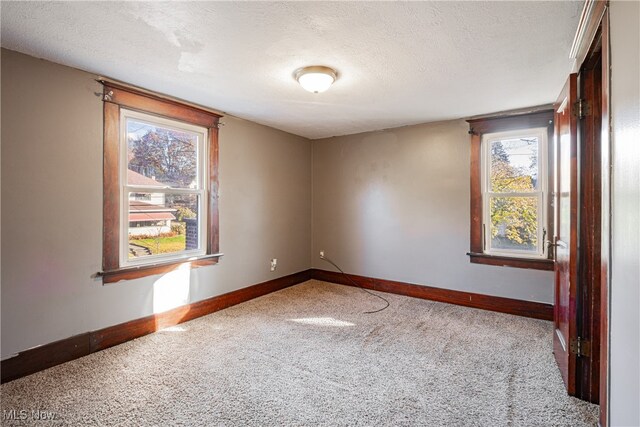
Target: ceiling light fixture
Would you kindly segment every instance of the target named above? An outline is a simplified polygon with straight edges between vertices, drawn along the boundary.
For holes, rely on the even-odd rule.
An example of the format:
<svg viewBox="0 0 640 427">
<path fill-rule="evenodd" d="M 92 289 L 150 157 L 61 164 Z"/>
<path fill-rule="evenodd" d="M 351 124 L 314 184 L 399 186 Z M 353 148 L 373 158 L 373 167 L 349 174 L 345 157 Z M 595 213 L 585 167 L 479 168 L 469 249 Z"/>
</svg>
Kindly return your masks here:
<svg viewBox="0 0 640 427">
<path fill-rule="evenodd" d="M 331 68 L 324 66 L 309 66 L 300 69 L 295 72 L 295 78 L 304 89 L 310 92 L 317 93 L 326 91 L 335 81 L 337 77 L 336 71 Z"/>
</svg>

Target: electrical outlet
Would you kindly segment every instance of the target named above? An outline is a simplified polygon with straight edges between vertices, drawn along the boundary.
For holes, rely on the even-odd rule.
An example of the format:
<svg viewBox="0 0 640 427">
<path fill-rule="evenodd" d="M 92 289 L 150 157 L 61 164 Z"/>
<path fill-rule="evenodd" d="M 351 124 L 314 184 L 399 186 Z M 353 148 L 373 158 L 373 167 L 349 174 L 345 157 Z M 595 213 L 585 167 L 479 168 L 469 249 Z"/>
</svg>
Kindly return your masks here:
<svg viewBox="0 0 640 427">
<path fill-rule="evenodd" d="M 271 259 L 270 271 L 275 271 L 277 267 L 277 259 L 273 258 L 275 259 Z"/>
<path fill-rule="evenodd" d="M 322 249 L 320 252 L 320 258 L 324 258 L 324 252 Z"/>
</svg>

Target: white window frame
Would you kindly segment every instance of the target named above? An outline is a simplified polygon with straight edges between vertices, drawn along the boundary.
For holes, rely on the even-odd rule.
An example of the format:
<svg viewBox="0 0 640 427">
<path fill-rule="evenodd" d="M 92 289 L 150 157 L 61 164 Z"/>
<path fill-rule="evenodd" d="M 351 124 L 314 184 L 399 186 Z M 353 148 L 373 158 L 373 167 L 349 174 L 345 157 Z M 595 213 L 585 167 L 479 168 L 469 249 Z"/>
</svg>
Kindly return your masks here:
<svg viewBox="0 0 640 427">
<path fill-rule="evenodd" d="M 142 112 L 120 108 L 120 198 L 121 202 L 120 223 L 120 267 L 128 267 L 155 264 L 170 261 L 188 259 L 206 254 L 208 238 L 207 230 L 208 202 L 207 198 L 208 190 L 208 129 L 203 127 Z M 129 239 L 128 235 L 129 197 L 130 192 L 137 193 L 193 194 L 199 196 L 198 213 L 198 230 L 199 250 L 187 250 L 173 254 L 161 254 L 129 259 L 128 253 Z M 193 189 L 136 185 L 128 185 L 127 173 L 128 169 L 128 152 L 127 123 L 129 118 L 152 124 L 197 134 L 197 188 Z"/>
<path fill-rule="evenodd" d="M 541 127 L 482 134 L 481 149 L 482 214 L 483 218 L 482 230 L 483 252 L 489 255 L 527 259 L 547 259 L 547 246 L 544 241 L 546 237 L 548 220 L 548 211 L 547 207 L 548 193 L 548 132 L 547 128 Z M 539 142 L 538 153 L 538 190 L 529 192 L 506 192 L 495 193 L 490 191 L 491 143 L 499 140 L 537 137 Z M 510 249 L 495 249 L 491 247 L 490 227 L 491 223 L 490 206 L 490 200 L 492 196 L 523 197 L 538 197 L 538 209 L 537 216 L 538 220 L 537 233 L 538 248 L 536 252 L 523 250 Z"/>
</svg>

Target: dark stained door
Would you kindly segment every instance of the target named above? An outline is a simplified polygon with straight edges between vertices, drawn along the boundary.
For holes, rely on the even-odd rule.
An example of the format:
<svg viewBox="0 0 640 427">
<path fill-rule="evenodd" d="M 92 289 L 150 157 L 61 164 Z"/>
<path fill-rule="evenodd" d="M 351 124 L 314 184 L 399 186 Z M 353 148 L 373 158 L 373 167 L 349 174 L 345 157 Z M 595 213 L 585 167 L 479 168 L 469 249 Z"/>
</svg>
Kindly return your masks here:
<svg viewBox="0 0 640 427">
<path fill-rule="evenodd" d="M 555 328 L 553 340 L 554 354 L 569 395 L 576 395 L 576 356 L 570 349 L 572 343 L 577 337 L 577 273 L 578 239 L 577 232 L 578 210 L 578 159 L 577 128 L 578 118 L 574 111 L 577 94 L 577 74 L 571 74 L 555 105 L 555 135 L 554 142 L 555 166 L 554 170 L 555 194 L 554 206 L 555 224 L 555 236 L 550 244 L 554 247 L 555 262 L 555 293 L 554 324 Z"/>
</svg>

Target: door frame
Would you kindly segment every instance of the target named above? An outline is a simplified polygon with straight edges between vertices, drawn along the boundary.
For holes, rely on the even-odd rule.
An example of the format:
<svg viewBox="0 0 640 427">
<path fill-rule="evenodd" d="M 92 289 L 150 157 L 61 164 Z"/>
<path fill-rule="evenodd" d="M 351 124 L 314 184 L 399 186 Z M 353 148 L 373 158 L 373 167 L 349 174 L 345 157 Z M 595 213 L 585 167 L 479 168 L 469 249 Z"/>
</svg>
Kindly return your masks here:
<svg viewBox="0 0 640 427">
<path fill-rule="evenodd" d="M 601 32 L 599 31 L 594 39 L 591 50 L 585 59 L 578 75 L 578 88 L 579 98 L 584 100 L 584 115 L 579 119 L 577 140 L 578 144 L 579 183 L 578 200 L 578 233 L 577 303 L 578 307 L 577 332 L 583 341 L 591 345 L 586 346 L 589 350 L 586 357 L 578 357 L 576 369 L 577 385 L 576 396 L 593 403 L 599 403 L 601 321 L 600 317 L 601 285 L 601 231 L 602 221 L 601 178 L 602 174 L 601 155 L 602 113 L 601 109 L 602 59 Z"/>
<path fill-rule="evenodd" d="M 579 24 L 569 56 L 574 60 L 572 72 L 579 72 L 598 41 L 595 37 L 599 36 L 601 61 L 600 150 L 600 163 L 601 216 L 600 231 L 601 235 L 600 244 L 600 263 L 594 267 L 600 269 L 599 311 L 586 320 L 583 316 L 580 320 L 595 323 L 599 331 L 599 382 L 600 426 L 605 427 L 609 426 L 609 360 L 608 356 L 610 339 L 609 320 L 611 240 L 611 203 L 611 152 L 610 129 L 610 63 L 609 12 L 609 0 L 586 0 L 584 5 Z"/>
</svg>

